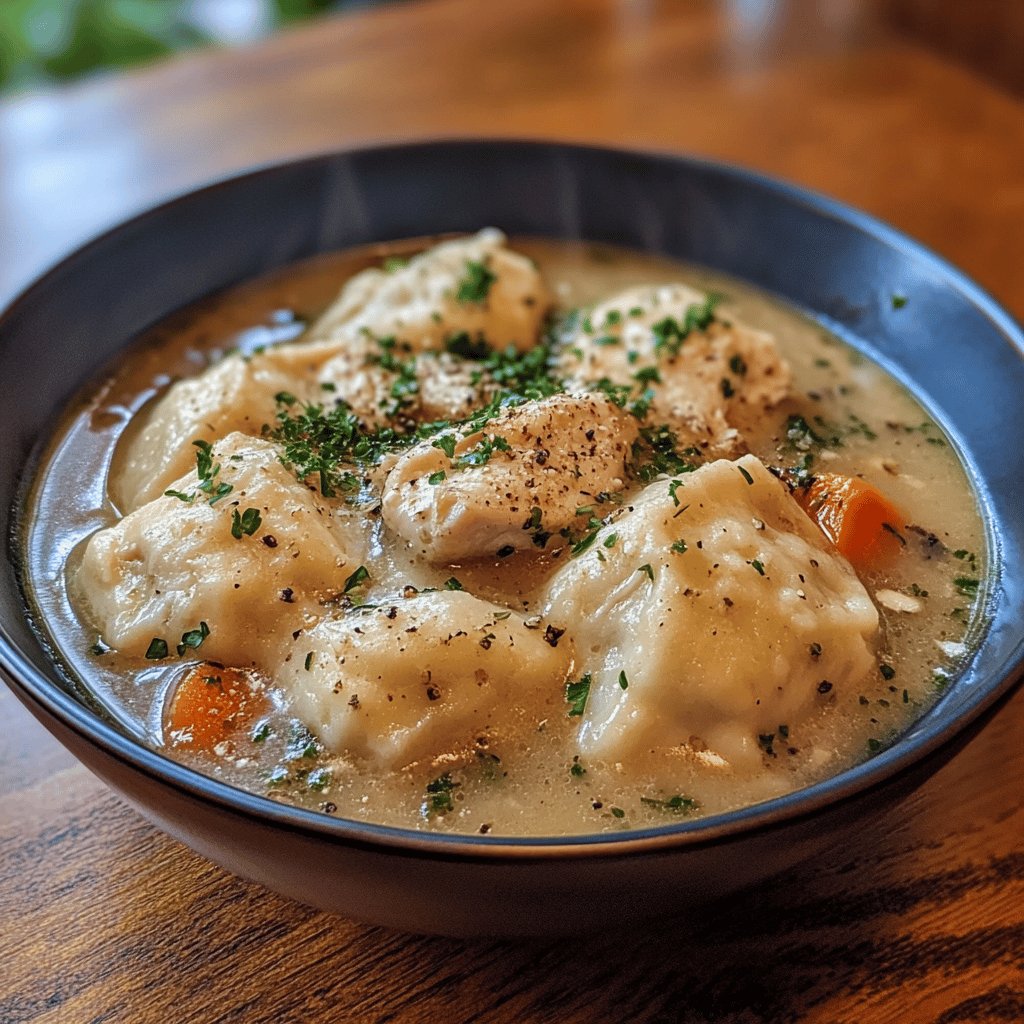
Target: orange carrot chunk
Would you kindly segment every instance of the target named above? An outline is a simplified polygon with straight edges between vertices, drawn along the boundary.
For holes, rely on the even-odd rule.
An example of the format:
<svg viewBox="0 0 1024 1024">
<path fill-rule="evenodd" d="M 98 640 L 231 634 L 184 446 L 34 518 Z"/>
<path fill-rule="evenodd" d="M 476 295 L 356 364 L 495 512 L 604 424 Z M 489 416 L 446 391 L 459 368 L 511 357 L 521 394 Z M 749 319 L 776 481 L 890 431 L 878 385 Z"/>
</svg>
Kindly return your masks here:
<svg viewBox="0 0 1024 1024">
<path fill-rule="evenodd" d="M 169 742 L 174 746 L 185 746 L 212 752 L 217 745 L 227 739 L 237 730 L 247 724 L 265 708 L 265 700 L 259 686 L 247 672 L 207 662 L 188 670 L 177 684 L 172 696 L 165 727 Z"/>
<path fill-rule="evenodd" d="M 823 472 L 816 476 L 810 487 L 797 489 L 794 494 L 800 504 L 837 548 L 855 567 L 864 568 L 894 557 L 906 543 L 903 534 L 904 517 L 900 511 L 884 494 L 871 484 L 859 478 Z"/>
</svg>

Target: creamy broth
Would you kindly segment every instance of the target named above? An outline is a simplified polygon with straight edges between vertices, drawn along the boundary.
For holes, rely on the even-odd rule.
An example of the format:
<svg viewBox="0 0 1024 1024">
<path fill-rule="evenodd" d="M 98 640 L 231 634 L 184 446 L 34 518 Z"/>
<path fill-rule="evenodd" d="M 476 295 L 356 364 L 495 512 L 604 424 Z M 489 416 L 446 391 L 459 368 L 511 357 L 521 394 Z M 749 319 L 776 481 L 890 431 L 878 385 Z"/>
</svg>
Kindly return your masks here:
<svg viewBox="0 0 1024 1024">
<path fill-rule="evenodd" d="M 175 684 L 196 658 L 148 660 L 107 650 L 94 625 L 76 607 L 74 575 L 88 537 L 121 518 L 108 486 L 147 412 L 174 380 L 199 373 L 235 348 L 247 351 L 293 340 L 330 304 L 344 281 L 363 268 L 424 247 L 422 241 L 317 257 L 206 299 L 155 326 L 72 405 L 43 461 L 32 493 L 25 542 L 29 596 L 60 663 L 139 740 L 226 782 L 282 800 L 346 817 L 422 829 L 529 835 L 588 833 L 653 825 L 753 804 L 832 775 L 882 749 L 929 705 L 968 655 L 980 629 L 974 605 L 984 566 L 984 533 L 973 495 L 954 451 L 917 402 L 881 369 L 808 319 L 753 288 L 713 273 L 643 254 L 579 244 L 516 240 L 511 247 L 537 261 L 562 311 L 589 306 L 632 285 L 679 281 L 724 295 L 718 314 L 771 333 L 794 375 L 791 396 L 762 416 L 745 415 L 741 426 L 750 451 L 770 467 L 795 467 L 812 454 L 814 471 L 862 476 L 905 512 L 899 557 L 859 573 L 881 615 L 876 666 L 854 687 L 840 687 L 798 724 L 783 723 L 761 738 L 757 758 L 733 765 L 691 747 L 666 745 L 624 765 L 581 756 L 576 731 L 580 721 L 566 715 L 566 693 L 554 691 L 543 707 L 510 708 L 503 728 L 468 735 L 466 747 L 386 771 L 357 758 L 329 753 L 295 722 L 286 696 L 267 679 L 269 705 L 215 753 L 202 753 L 169 738 L 165 721 Z M 553 573 L 569 560 L 564 546 L 466 562 L 435 564 L 388 536 L 379 516 L 352 511 L 371 536 L 364 562 L 369 578 L 359 597 L 367 603 L 392 603 L 404 587 L 441 589 L 454 577 L 465 591 L 529 617 Z M 811 433 L 786 432 L 798 415 Z M 577 652 L 573 680 L 586 669 L 584 653 Z"/>
</svg>

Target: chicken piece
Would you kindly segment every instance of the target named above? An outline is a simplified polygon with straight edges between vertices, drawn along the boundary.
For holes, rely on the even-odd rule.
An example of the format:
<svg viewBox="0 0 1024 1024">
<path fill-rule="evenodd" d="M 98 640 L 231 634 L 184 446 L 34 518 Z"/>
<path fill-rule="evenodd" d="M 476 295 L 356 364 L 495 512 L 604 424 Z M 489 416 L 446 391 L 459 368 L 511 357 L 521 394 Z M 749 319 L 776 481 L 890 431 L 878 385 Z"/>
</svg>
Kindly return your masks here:
<svg viewBox="0 0 1024 1024">
<path fill-rule="evenodd" d="M 638 433 L 637 422 L 602 395 L 558 394 L 506 410 L 480 430 L 462 435 L 452 433 L 418 444 L 398 460 L 385 481 L 382 512 L 386 525 L 433 562 L 447 562 L 502 553 L 506 550 L 543 545 L 544 537 L 576 523 L 583 527 L 588 520 L 578 518 L 577 509 L 604 500 L 598 496 L 618 492 L 625 486 L 626 462 Z"/>
<path fill-rule="evenodd" d="M 173 484 L 181 496 L 160 496 L 89 539 L 73 583 L 105 641 L 121 652 L 142 657 L 155 636 L 164 640 L 172 654 L 180 636 L 206 622 L 210 633 L 202 642 L 201 657 L 243 667 L 256 663 L 261 652 L 304 623 L 306 616 L 319 610 L 319 600 L 337 594 L 364 556 L 365 536 L 343 506 L 333 506 L 300 482 L 281 464 L 276 446 L 235 432 L 210 451 L 206 491 L 194 471 Z"/>
<path fill-rule="evenodd" d="M 535 734 L 538 722 L 556 715 L 564 706 L 564 682 L 572 667 L 572 646 L 563 638 L 552 643 L 539 628 L 528 628 L 518 616 L 465 592 L 439 591 L 396 600 L 323 620 L 295 640 L 272 676 L 288 697 L 291 710 L 315 732 L 329 750 L 368 758 L 387 768 L 397 768 L 414 761 L 468 750 L 479 737 L 521 731 Z"/>
<path fill-rule="evenodd" d="M 713 455 L 735 454 L 743 448 L 743 439 L 736 428 L 737 412 L 744 405 L 766 410 L 787 396 L 791 378 L 789 367 L 779 355 L 771 335 L 713 316 L 713 306 L 703 294 L 681 284 L 630 288 L 595 307 L 568 340 L 559 364 L 563 373 L 578 385 L 603 379 L 633 388 L 632 398 L 650 399 L 646 422 L 671 426 L 684 446 L 693 446 Z"/>
<path fill-rule="evenodd" d="M 443 242 L 412 258 L 405 266 L 390 272 L 374 268 L 359 273 L 345 285 L 338 299 L 311 330 L 313 340 L 361 337 L 394 338 L 415 353 L 427 350 L 443 350 L 446 339 L 464 333 L 474 340 L 481 337 L 500 350 L 511 344 L 520 351 L 535 345 L 551 297 L 538 270 L 529 259 L 506 248 L 506 237 L 497 229 L 485 229 L 475 235 Z"/>
<path fill-rule="evenodd" d="M 273 424 L 277 408 L 274 395 L 286 391 L 313 401 L 322 401 L 325 393 L 316 385 L 316 373 L 321 363 L 337 351 L 337 346 L 314 343 L 286 343 L 247 357 L 231 354 L 201 374 L 173 384 L 148 413 L 141 430 L 127 438 L 111 475 L 111 494 L 117 508 L 127 513 L 159 497 L 177 478 L 188 472 L 195 462 L 194 440 L 212 442 L 234 431 L 258 437 L 264 424 Z"/>
<path fill-rule="evenodd" d="M 563 565 L 551 579 L 540 606 L 545 614 L 573 624 L 571 634 L 592 681 L 580 732 L 581 752 L 623 764 L 654 750 L 685 746 L 710 750 L 734 763 L 756 763 L 763 755 L 758 736 L 777 733 L 781 725 L 792 730 L 836 693 L 852 697 L 858 684 L 874 667 L 873 646 L 879 623 L 877 609 L 847 561 L 837 553 L 780 482 L 752 455 L 735 462 L 719 460 L 677 480 L 653 482 L 600 534 L 588 551 Z"/>
<path fill-rule="evenodd" d="M 354 344 L 349 352 L 340 353 L 325 364 L 318 377 L 325 399 L 345 402 L 366 428 L 408 427 L 412 422 L 463 419 L 488 402 L 498 388 L 482 371 L 479 362 L 460 358 L 449 353 L 431 351 L 412 356 L 405 343 L 389 343 L 382 348 L 378 342 Z"/>
<path fill-rule="evenodd" d="M 425 353 L 417 358 L 417 371 L 419 398 L 419 418 L 424 421 L 459 420 L 467 418 L 476 410 L 487 404 L 500 388 L 481 368 L 478 362 L 458 358 L 446 353 L 437 354 Z"/>
</svg>

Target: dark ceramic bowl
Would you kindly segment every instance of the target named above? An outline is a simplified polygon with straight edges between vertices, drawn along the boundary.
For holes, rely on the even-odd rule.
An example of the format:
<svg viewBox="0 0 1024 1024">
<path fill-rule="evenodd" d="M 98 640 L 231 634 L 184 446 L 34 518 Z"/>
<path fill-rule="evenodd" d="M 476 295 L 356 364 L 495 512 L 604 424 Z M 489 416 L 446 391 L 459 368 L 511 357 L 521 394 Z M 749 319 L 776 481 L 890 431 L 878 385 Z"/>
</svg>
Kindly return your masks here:
<svg viewBox="0 0 1024 1024">
<path fill-rule="evenodd" d="M 899 233 L 862 214 L 801 190 L 740 170 L 686 158 L 540 143 L 442 142 L 367 149 L 272 167 L 205 188 L 137 217 L 76 252 L 21 296 L 0 320 L 0 374 L 7 398 L 0 413 L 0 500 L 17 555 L 18 490 L 32 471 L 34 453 L 75 389 L 145 326 L 206 294 L 315 253 L 371 242 L 498 225 L 509 233 L 593 240 L 642 248 L 719 269 L 776 294 L 836 329 L 908 384 L 947 432 L 969 470 L 987 528 L 991 569 L 983 598 L 992 625 L 976 657 L 943 697 L 888 750 L 837 777 L 785 797 L 716 817 L 618 834 L 562 839 L 432 835 L 341 820 L 281 805 L 199 775 L 128 738 L 57 673 L 26 620 L 15 566 L 6 566 L 0 585 L 0 667 L 17 695 L 61 742 L 154 823 L 226 868 L 309 904 L 398 928 L 454 934 L 558 932 L 664 913 L 761 880 L 833 844 L 908 792 L 947 759 L 1019 676 L 1024 655 L 1024 528 L 1020 481 L 1024 480 L 1024 337 L 1008 315 L 962 274 Z M 893 309 L 893 292 L 910 296 L 906 310 Z"/>
</svg>

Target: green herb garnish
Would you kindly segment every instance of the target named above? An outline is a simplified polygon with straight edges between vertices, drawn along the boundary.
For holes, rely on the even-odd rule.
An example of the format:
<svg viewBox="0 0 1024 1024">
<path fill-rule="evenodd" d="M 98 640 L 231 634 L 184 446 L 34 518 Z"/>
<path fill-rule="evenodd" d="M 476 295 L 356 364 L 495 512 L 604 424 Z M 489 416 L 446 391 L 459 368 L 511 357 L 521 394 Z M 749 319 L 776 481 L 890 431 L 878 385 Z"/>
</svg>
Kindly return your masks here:
<svg viewBox="0 0 1024 1024">
<path fill-rule="evenodd" d="M 252 536 L 261 525 L 262 521 L 259 509 L 252 507 L 248 507 L 240 515 L 237 508 L 232 510 L 231 534 L 236 539 L 240 539 L 244 536 Z"/>
<path fill-rule="evenodd" d="M 497 279 L 496 275 L 492 273 L 484 261 L 467 260 L 464 275 L 459 281 L 455 295 L 456 301 L 463 304 L 482 303 L 486 300 L 493 284 Z"/>
<path fill-rule="evenodd" d="M 589 673 L 585 673 L 578 681 L 570 681 L 566 683 L 565 692 L 565 697 L 570 706 L 568 717 L 577 717 L 583 715 L 591 688 L 592 678 Z"/>
<path fill-rule="evenodd" d="M 370 578 L 370 574 L 364 565 L 360 565 L 346 580 L 343 587 L 343 593 L 346 594 L 358 587 Z"/>
</svg>

